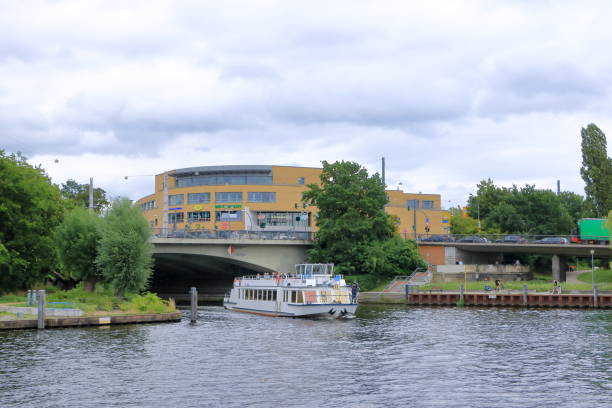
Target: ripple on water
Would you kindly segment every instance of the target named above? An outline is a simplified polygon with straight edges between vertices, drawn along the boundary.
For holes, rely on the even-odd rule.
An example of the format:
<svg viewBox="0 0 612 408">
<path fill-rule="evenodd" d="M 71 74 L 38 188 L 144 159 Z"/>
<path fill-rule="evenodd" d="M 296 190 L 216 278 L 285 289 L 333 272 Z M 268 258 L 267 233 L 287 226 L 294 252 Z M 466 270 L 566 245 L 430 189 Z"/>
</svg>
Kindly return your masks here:
<svg viewBox="0 0 612 408">
<path fill-rule="evenodd" d="M 402 406 L 511 407 L 519 406 L 590 407 L 607 406 L 612 386 L 610 348 L 612 314 L 608 311 L 464 308 L 360 307 L 357 318 L 348 320 L 268 318 L 229 312 L 219 307 L 200 308 L 201 320 L 193 326 L 187 320 L 173 324 L 120 326 L 116 327 L 0 332 L 0 406 L 82 407 L 87 406 L 169 406 L 198 407 L 202 406 L 251 407 L 287 406 L 338 407 Z"/>
</svg>

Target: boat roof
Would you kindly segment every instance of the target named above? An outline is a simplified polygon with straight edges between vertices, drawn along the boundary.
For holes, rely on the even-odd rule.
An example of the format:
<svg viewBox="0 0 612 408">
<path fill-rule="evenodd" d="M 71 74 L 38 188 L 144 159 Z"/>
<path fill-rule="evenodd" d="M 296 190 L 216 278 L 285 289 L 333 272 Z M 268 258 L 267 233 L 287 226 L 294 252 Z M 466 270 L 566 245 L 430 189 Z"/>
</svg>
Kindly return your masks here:
<svg viewBox="0 0 612 408">
<path fill-rule="evenodd" d="M 296 264 L 295 269 L 296 273 L 301 274 L 305 274 L 310 275 L 308 274 L 325 275 L 332 275 L 333 273 L 334 263 L 304 263 L 302 264 Z"/>
</svg>

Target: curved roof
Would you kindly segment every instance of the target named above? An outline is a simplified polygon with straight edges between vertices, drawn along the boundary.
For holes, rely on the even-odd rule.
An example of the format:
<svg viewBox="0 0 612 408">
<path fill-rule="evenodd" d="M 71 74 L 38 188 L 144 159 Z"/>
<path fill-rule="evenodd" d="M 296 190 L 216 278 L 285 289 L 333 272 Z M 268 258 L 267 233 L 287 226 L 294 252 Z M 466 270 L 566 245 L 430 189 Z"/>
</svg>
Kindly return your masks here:
<svg viewBox="0 0 612 408">
<path fill-rule="evenodd" d="M 198 175 L 215 174 L 243 174 L 247 173 L 254 174 L 266 174 L 271 175 L 272 171 L 272 166 L 264 165 L 228 165 L 224 166 L 207 166 L 193 167 L 173 170 L 176 176 Z"/>
</svg>

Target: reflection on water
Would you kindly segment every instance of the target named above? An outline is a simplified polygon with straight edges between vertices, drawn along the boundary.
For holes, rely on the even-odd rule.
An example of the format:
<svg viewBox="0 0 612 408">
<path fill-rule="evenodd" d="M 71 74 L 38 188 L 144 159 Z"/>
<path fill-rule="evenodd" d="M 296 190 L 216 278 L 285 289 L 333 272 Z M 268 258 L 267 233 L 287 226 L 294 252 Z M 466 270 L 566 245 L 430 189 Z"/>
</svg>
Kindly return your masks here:
<svg viewBox="0 0 612 408">
<path fill-rule="evenodd" d="M 606 310 L 434 308 L 376 306 L 360 307 L 357 318 L 344 320 L 269 318 L 229 312 L 219 307 L 209 306 L 200 309 L 201 320 L 194 326 L 185 319 L 182 323 L 95 328 L 0 332 L 0 406 L 86 407 L 97 406 L 265 407 L 274 406 L 343 407 L 398 406 L 514 407 L 519 406 L 589 407 L 608 406 L 612 392 L 611 353 L 612 313 Z"/>
</svg>

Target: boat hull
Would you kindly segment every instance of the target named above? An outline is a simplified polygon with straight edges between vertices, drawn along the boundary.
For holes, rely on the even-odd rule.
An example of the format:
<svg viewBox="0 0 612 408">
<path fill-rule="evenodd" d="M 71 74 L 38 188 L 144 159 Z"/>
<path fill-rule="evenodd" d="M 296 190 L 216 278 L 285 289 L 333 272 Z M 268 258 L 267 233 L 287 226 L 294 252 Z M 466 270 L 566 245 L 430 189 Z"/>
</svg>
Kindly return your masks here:
<svg viewBox="0 0 612 408">
<path fill-rule="evenodd" d="M 297 304 L 284 305 L 283 310 L 274 310 L 278 308 L 267 308 L 263 307 L 253 308 L 245 306 L 238 306 L 232 302 L 224 302 L 224 307 L 229 310 L 258 315 L 276 317 L 349 317 L 354 315 L 359 304 Z"/>
</svg>

